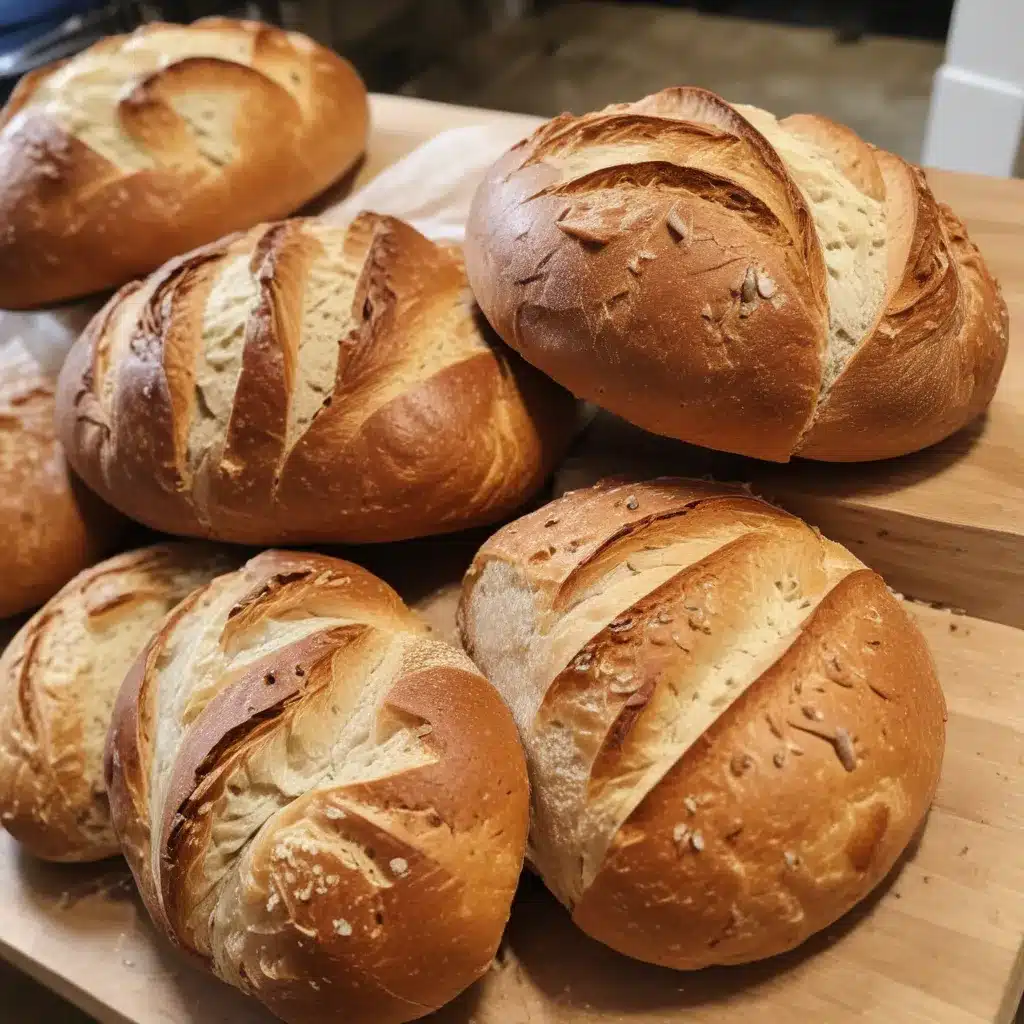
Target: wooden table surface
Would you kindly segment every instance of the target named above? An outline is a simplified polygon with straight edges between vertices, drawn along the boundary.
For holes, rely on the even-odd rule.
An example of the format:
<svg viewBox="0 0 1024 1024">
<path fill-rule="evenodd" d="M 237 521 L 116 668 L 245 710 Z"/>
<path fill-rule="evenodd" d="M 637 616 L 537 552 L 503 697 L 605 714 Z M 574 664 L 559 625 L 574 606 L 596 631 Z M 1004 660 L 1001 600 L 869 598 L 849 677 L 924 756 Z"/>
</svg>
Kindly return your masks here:
<svg viewBox="0 0 1024 1024">
<path fill-rule="evenodd" d="M 1024 325 L 1024 183 L 934 174 L 936 191 L 957 207 L 1002 282 L 1011 311 L 1011 356 L 996 401 L 984 424 L 920 455 L 866 467 L 768 467 L 657 441 L 643 454 L 677 472 L 697 470 L 750 479 L 848 544 L 901 590 L 967 608 L 973 617 L 912 606 L 936 657 L 949 705 L 949 741 L 939 797 L 920 842 L 878 895 L 828 932 L 792 955 L 750 967 L 685 975 L 624 960 L 581 936 L 536 883 L 526 882 L 501 956 L 483 981 L 435 1017 L 439 1024 L 598 1024 L 609 1022 L 732 1021 L 752 1016 L 780 1024 L 859 1021 L 970 1024 L 1012 1021 L 1024 981 L 1024 632 L 998 623 L 1024 624 L 1024 484 L 1022 410 L 1024 371 L 1019 325 Z M 267 1024 L 271 1018 L 256 1005 L 192 967 L 155 937 L 119 861 L 82 868 L 46 866 L 25 857 L 5 835 L 0 842 L 0 953 L 104 1022 L 143 1024 Z M 503 120 L 530 131 L 533 119 L 402 98 L 373 96 L 374 131 L 360 183 L 444 128 Z M 442 634 L 450 631 L 453 585 L 469 553 L 466 542 L 456 539 L 368 553 L 365 560 L 420 606 Z M 616 424 L 599 424 L 567 471 L 592 473 L 594 443 L 635 445 Z"/>
</svg>

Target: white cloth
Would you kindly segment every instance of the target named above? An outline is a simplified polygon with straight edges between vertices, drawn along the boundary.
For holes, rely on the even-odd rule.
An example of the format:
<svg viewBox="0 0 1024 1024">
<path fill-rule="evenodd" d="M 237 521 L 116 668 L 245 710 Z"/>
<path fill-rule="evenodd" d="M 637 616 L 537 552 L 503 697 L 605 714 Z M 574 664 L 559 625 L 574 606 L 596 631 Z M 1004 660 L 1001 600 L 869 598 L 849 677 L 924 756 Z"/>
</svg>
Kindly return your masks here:
<svg viewBox="0 0 1024 1024">
<path fill-rule="evenodd" d="M 465 227 L 473 194 L 488 167 L 524 135 L 521 124 L 498 124 L 462 127 L 442 132 L 387 168 L 360 190 L 321 214 L 321 218 L 332 224 L 344 225 L 364 210 L 399 217 L 433 240 L 460 244 L 464 241 Z"/>
</svg>

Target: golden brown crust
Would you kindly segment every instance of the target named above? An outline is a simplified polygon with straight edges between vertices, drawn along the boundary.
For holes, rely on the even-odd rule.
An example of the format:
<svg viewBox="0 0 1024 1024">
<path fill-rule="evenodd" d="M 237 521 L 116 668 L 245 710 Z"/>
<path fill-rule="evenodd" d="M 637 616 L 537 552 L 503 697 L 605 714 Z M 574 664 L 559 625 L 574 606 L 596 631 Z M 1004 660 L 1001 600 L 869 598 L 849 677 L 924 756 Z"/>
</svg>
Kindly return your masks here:
<svg viewBox="0 0 1024 1024">
<path fill-rule="evenodd" d="M 18 86 L 0 120 L 0 293 L 0 306 L 26 309 L 112 287 L 149 272 L 171 257 L 232 231 L 291 213 L 340 177 L 364 150 L 368 119 L 365 88 L 351 64 L 305 37 L 255 22 L 210 17 L 187 27 L 149 23 L 128 36 L 111 37 L 59 66 L 37 72 Z"/>
<path fill-rule="evenodd" d="M 108 744 L 107 769 L 114 823 L 151 916 L 171 938 L 229 982 L 259 998 L 284 1021 L 306 1024 L 334 1019 L 341 1004 L 352 1021 L 401 1022 L 424 1015 L 455 996 L 487 968 L 504 928 L 524 853 L 528 813 L 526 770 L 513 723 L 496 693 L 459 651 L 426 638 L 424 626 L 388 586 L 353 564 L 317 555 L 269 551 L 185 601 L 159 631 L 120 693 Z"/>
<path fill-rule="evenodd" d="M 678 968 L 745 962 L 791 949 L 844 914 L 880 883 L 909 843 L 933 797 L 941 764 L 944 708 L 925 644 L 877 575 L 862 570 L 846 577 L 824 598 L 793 647 L 731 706 L 650 793 L 617 833 L 602 868 L 573 913 L 579 926 L 629 956 Z M 848 772 L 834 739 L 839 728 L 849 735 L 857 767 Z M 680 824 L 690 837 L 683 844 L 676 840 Z M 701 850 L 694 849 L 692 837 L 700 834 Z M 695 893 L 708 893 L 707 899 L 687 900 Z M 898 684 L 885 690 L 882 679 Z"/>
<path fill-rule="evenodd" d="M 588 934 L 631 956 L 683 970 L 759 959 L 792 948 L 845 913 L 885 876 L 910 841 L 933 798 L 941 764 L 946 709 L 924 640 L 879 577 L 799 520 L 744 493 L 697 481 L 657 480 L 646 483 L 605 483 L 569 494 L 498 532 L 479 552 L 465 580 L 458 621 L 466 647 L 512 707 L 527 751 L 532 790 L 531 858 L 549 886 Z"/>
<path fill-rule="evenodd" d="M 571 391 L 652 432 L 726 451 L 786 462 L 793 454 L 825 460 L 877 459 L 924 448 L 968 423 L 991 399 L 1007 348 L 1006 305 L 961 225 L 941 212 L 919 171 L 865 143 L 845 127 L 813 115 L 794 115 L 780 122 L 752 108 L 735 108 L 703 90 L 684 87 L 577 117 L 565 114 L 544 125 L 498 160 L 476 193 L 467 228 L 466 258 L 470 282 L 485 314 L 504 341 Z M 866 237 L 884 218 L 886 229 L 878 239 Z M 888 258 L 876 268 L 881 245 Z"/>
<path fill-rule="evenodd" d="M 24 625 L 0 656 L 0 823 L 35 856 L 58 861 L 90 861 L 114 855 L 120 851 L 111 827 L 102 771 L 103 747 L 113 705 L 124 674 L 166 612 L 190 591 L 237 564 L 224 550 L 200 544 L 166 544 L 121 554 L 78 574 Z"/>
<path fill-rule="evenodd" d="M 641 491 L 624 481 L 607 480 L 589 490 L 586 502 L 579 501 L 577 496 L 563 495 L 556 500 L 508 524 L 491 536 L 480 552 L 480 559 L 499 560 L 512 564 L 528 564 L 531 586 L 553 607 L 563 607 L 578 589 L 586 584 L 584 573 L 589 566 L 599 562 L 602 552 L 623 541 L 632 541 L 652 526 L 686 516 L 702 502 L 744 493 L 741 488 L 700 480 L 667 479 L 644 482 Z M 472 579 L 479 567 L 469 569 L 468 579 Z"/>
<path fill-rule="evenodd" d="M 10 616 L 42 604 L 79 571 L 109 551 L 122 527 L 121 518 L 89 492 L 72 474 L 56 436 L 54 421 L 54 379 L 17 337 L 0 348 L 0 462 L 4 483 L 0 491 L 0 522 L 6 538 L 0 549 L 0 618 Z"/>
<path fill-rule="evenodd" d="M 475 296 L 499 335 L 526 358 L 581 397 L 616 411 L 653 432 L 775 459 L 786 459 L 816 403 L 825 311 L 808 269 L 808 259 L 821 261 L 804 203 L 765 141 L 747 124 L 742 140 L 727 129 L 676 119 L 663 104 L 655 112 L 618 108 L 581 118 L 555 119 L 498 161 L 476 193 L 467 228 L 467 268 Z M 754 293 L 744 302 L 744 284 L 751 269 L 776 285 L 769 300 Z M 755 172 L 733 181 L 726 174 L 738 145 Z M 693 151 L 705 154 L 706 169 L 672 156 Z M 615 160 L 616 146 L 625 147 L 622 161 Z"/>
<path fill-rule="evenodd" d="M 60 430 L 76 467 L 91 487 L 133 518 L 169 532 L 249 543 L 351 542 L 394 540 L 488 523 L 514 510 L 539 487 L 568 446 L 576 420 L 573 399 L 492 339 L 468 298 L 460 258 L 396 219 L 363 213 L 349 228 L 328 227 L 312 220 L 290 220 L 236 235 L 172 261 L 142 284 L 128 285 L 106 305 L 73 348 L 62 372 L 59 405 Z"/>
</svg>

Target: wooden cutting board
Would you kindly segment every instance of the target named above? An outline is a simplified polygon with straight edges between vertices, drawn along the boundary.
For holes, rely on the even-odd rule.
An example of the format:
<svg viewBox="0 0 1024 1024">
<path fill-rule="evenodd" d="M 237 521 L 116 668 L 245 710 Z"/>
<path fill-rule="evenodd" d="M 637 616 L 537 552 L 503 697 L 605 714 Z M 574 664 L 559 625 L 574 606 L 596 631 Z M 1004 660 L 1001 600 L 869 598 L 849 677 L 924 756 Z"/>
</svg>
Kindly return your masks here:
<svg viewBox="0 0 1024 1024">
<path fill-rule="evenodd" d="M 875 896 L 821 936 L 789 955 L 747 967 L 680 973 L 629 961 L 584 937 L 537 881 L 529 877 L 521 887 L 507 937 L 493 969 L 460 999 L 429 1019 L 438 1024 L 666 1024 L 734 1022 L 750 1014 L 774 1024 L 851 1023 L 1010 1024 L 1024 981 L 1024 631 L 921 606 L 910 606 L 935 654 L 949 707 L 948 746 L 938 798 L 917 845 Z M 45 865 L 23 855 L 4 833 L 0 845 L 0 953 L 98 1018 L 112 1024 L 273 1024 L 269 1012 L 194 967 L 155 936 L 122 861 L 87 867 Z M 421 608 L 439 635 L 453 636 L 455 583 L 435 587 L 441 578 L 457 579 L 473 545 L 442 542 L 405 546 L 399 557 L 379 551 L 373 565 Z"/>
<path fill-rule="evenodd" d="M 608 457 L 672 472 L 713 472 L 724 478 L 746 478 L 821 525 L 908 593 L 965 607 L 979 619 L 911 605 L 932 646 L 949 703 L 949 741 L 939 797 L 919 843 L 874 898 L 794 954 L 753 966 L 681 975 L 622 959 L 581 935 L 535 880 L 525 879 L 497 964 L 479 984 L 433 1018 L 439 1024 L 674 1024 L 685 1021 L 731 1022 L 750 1015 L 779 1024 L 927 1021 L 942 1024 L 1012 1021 L 1024 979 L 1024 632 L 997 623 L 1024 624 L 1024 463 L 1018 453 L 1024 448 L 1024 346 L 1015 341 L 997 399 L 984 424 L 920 455 L 866 467 L 767 467 L 660 441 L 643 440 L 604 418 L 582 441 L 566 473 L 587 477 Z M 89 867 L 46 866 L 22 855 L 10 838 L 0 832 L 0 953 L 101 1020 L 123 1024 L 270 1024 L 263 1009 L 196 969 L 155 936 L 120 861 Z M 1024 183 L 936 174 L 936 190 L 958 208 L 1005 286 L 1014 330 L 1024 322 Z M 365 550 L 359 558 L 393 582 L 446 636 L 452 629 L 453 587 L 480 536 Z M 444 128 L 502 120 L 530 131 L 534 119 L 393 97 L 372 97 L 374 124 L 369 157 L 355 180 L 358 185 Z"/>
</svg>

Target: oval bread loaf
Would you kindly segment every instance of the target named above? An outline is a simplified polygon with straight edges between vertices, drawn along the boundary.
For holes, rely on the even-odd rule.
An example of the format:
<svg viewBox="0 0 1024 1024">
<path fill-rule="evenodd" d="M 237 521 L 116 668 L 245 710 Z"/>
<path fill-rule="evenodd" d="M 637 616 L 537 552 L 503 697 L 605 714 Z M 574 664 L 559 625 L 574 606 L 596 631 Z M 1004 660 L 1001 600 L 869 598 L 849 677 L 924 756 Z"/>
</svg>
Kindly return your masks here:
<svg viewBox="0 0 1024 1024">
<path fill-rule="evenodd" d="M 459 256 L 394 218 L 363 214 L 347 228 L 298 219 L 260 227 L 174 260 L 144 282 L 127 286 L 106 305 L 73 348 L 62 370 L 58 417 L 71 462 L 92 488 L 131 517 L 167 532 L 254 544 L 383 541 L 446 532 L 495 520 L 520 505 L 539 487 L 570 443 L 576 408 L 570 396 L 501 346 L 478 320 Z"/>
<path fill-rule="evenodd" d="M 26 623 L 0 656 L 0 823 L 34 855 L 57 861 L 91 861 L 114 855 L 120 850 L 111 826 L 103 775 L 103 752 L 114 702 L 125 674 L 167 612 L 192 591 L 238 563 L 222 550 L 202 544 L 170 543 L 124 553 L 80 573 Z"/>
<path fill-rule="evenodd" d="M 632 957 L 684 970 L 753 960 L 788 950 L 845 913 L 886 875 L 919 827 L 937 786 L 944 742 L 944 700 L 923 638 L 877 575 L 801 521 L 744 493 L 697 481 L 660 480 L 642 484 L 603 483 L 568 495 L 502 529 L 483 546 L 466 576 L 459 621 L 466 648 L 511 706 L 527 751 L 532 791 L 531 857 L 547 884 L 586 933 Z"/>
<path fill-rule="evenodd" d="M 223 979 L 255 996 L 290 1024 L 336 1021 L 388 1024 L 420 1017 L 449 1000 L 486 970 L 502 934 L 521 867 L 528 823 L 528 794 L 524 758 L 511 717 L 496 692 L 459 650 L 429 638 L 426 627 L 386 584 L 353 564 L 317 555 L 269 551 L 196 593 L 173 612 L 130 673 L 118 699 L 108 745 L 108 780 L 114 825 L 153 920 L 179 945 L 198 956 Z"/>
<path fill-rule="evenodd" d="M 921 170 L 860 140 L 852 131 L 819 116 L 797 115 L 780 120 L 755 107 L 733 106 L 701 89 L 678 88 L 579 117 L 565 114 L 545 124 L 496 163 L 475 194 L 467 230 L 466 265 L 477 300 L 501 338 L 571 391 L 650 431 L 705 446 L 783 462 L 794 455 L 837 461 L 875 460 L 919 449 L 948 436 L 978 415 L 992 398 L 1007 351 L 1008 313 L 995 283 L 955 214 L 934 199 Z"/>
<path fill-rule="evenodd" d="M 0 116 L 0 307 L 27 308 L 120 285 L 161 265 L 168 259 L 231 231 L 292 213 L 340 177 L 364 151 L 368 120 L 366 90 L 351 64 L 302 35 L 255 22 L 210 17 L 188 26 L 150 23 L 128 35 L 105 38 L 74 57 L 26 75 L 17 86 Z"/>
<path fill-rule="evenodd" d="M 0 618 L 11 616 L 44 603 L 75 574 L 111 550 L 124 523 L 119 516 L 94 497 L 72 474 L 57 436 L 54 422 L 56 371 L 51 372 L 43 353 L 30 347 L 20 335 L 0 345 L 0 492 Z"/>
</svg>

